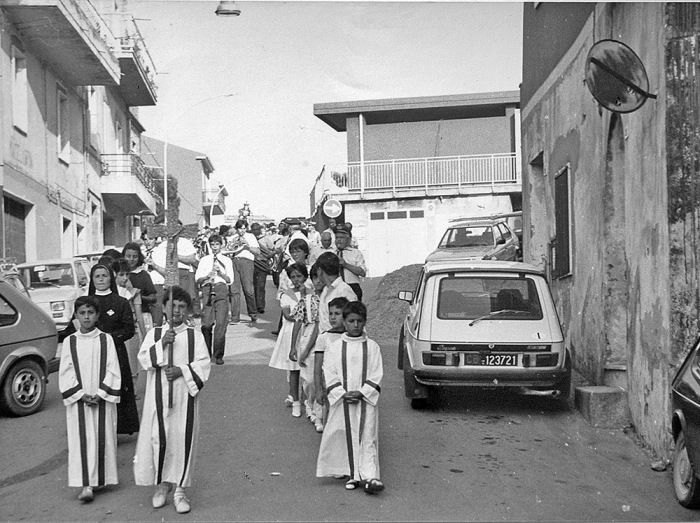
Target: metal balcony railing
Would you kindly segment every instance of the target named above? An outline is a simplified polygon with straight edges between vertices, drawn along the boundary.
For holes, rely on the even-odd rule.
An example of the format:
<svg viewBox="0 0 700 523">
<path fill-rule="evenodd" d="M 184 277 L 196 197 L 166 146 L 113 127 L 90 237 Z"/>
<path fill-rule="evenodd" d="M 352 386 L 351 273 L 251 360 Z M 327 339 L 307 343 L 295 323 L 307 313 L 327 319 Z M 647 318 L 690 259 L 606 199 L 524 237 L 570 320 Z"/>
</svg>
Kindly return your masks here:
<svg viewBox="0 0 700 523">
<path fill-rule="evenodd" d="M 520 184 L 521 180 L 516 153 L 503 153 L 497 154 L 402 159 L 378 161 L 352 162 L 342 166 L 327 166 L 318 177 L 311 197 L 317 204 L 325 194 L 358 192 L 362 194 L 368 192 L 390 191 L 396 195 L 404 191 L 419 189 L 463 188 L 474 186 Z"/>
<path fill-rule="evenodd" d="M 122 54 L 131 54 L 139 64 L 142 70 L 148 79 L 152 87 L 155 89 L 155 75 L 156 71 L 155 64 L 146 47 L 142 45 L 144 40 L 137 25 L 132 15 L 127 15 L 123 21 L 125 28 L 126 34 L 119 38 L 120 47 Z"/>
<path fill-rule="evenodd" d="M 222 192 L 218 189 L 214 189 L 210 190 L 204 190 L 202 194 L 202 202 L 204 207 L 209 207 L 213 205 L 218 206 L 224 214 L 226 208 L 225 201 L 225 197 Z"/>
<path fill-rule="evenodd" d="M 148 191 L 152 195 L 161 202 L 161 197 L 156 188 L 154 179 L 148 174 L 143 161 L 137 154 L 101 154 L 102 168 L 102 176 L 133 176 L 137 178 Z"/>
</svg>

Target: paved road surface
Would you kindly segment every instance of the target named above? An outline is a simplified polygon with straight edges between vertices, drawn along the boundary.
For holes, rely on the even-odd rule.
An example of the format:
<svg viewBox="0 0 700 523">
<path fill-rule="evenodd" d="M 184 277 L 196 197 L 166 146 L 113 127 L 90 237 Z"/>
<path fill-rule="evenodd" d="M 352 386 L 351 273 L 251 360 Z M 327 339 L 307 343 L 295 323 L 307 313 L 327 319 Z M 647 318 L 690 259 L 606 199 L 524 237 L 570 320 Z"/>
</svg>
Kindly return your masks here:
<svg viewBox="0 0 700 523">
<path fill-rule="evenodd" d="M 295 419 L 282 403 L 287 391 L 285 373 L 266 367 L 275 337 L 269 335 L 277 319 L 278 309 L 268 305 L 268 311 L 255 326 L 244 322 L 229 328 L 226 365 L 213 367 L 211 378 L 203 392 L 200 456 L 191 493 L 192 513 L 176 515 L 171 502 L 159 511 L 150 507 L 151 488 L 134 486 L 131 465 L 136 437 L 119 437 L 120 485 L 99 493 L 94 503 L 83 505 L 76 501 L 77 490 L 66 486 L 65 415 L 53 374 L 44 410 L 33 416 L 17 419 L 0 417 L 0 521 L 697 521 L 700 512 L 682 509 L 674 499 L 670 472 L 652 472 L 647 455 L 620 431 L 594 430 L 574 412 L 567 411 L 549 398 L 454 390 L 442 394 L 440 404 L 426 411 L 413 411 L 404 396 L 401 374 L 395 367 L 395 346 L 384 347 L 385 374 L 380 411 L 380 459 L 387 490 L 375 498 L 358 491 L 346 492 L 341 481 L 315 478 L 315 461 L 320 436 L 305 418 Z"/>
</svg>

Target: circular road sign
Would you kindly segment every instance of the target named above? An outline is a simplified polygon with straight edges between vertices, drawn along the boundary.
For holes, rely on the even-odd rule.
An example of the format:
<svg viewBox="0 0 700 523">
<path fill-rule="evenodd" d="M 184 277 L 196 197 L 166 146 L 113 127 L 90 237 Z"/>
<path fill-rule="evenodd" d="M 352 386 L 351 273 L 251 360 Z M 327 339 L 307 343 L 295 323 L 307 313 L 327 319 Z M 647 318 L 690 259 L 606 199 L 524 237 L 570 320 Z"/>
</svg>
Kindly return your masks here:
<svg viewBox="0 0 700 523">
<path fill-rule="evenodd" d="M 328 199 L 323 205 L 323 210 L 326 215 L 330 218 L 335 218 L 341 215 L 342 209 L 342 204 L 338 200 L 332 199 Z"/>
</svg>

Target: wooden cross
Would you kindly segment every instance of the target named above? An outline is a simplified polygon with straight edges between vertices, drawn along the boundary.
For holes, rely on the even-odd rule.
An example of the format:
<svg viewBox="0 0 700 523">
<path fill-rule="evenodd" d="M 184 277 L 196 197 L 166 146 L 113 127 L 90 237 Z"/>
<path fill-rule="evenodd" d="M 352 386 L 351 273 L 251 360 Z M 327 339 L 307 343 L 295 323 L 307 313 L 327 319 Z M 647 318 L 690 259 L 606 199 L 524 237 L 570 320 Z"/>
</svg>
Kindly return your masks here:
<svg viewBox="0 0 700 523">
<path fill-rule="evenodd" d="M 182 225 L 176 220 L 170 220 L 167 226 L 164 224 L 152 225 L 147 228 L 148 238 L 161 237 L 167 241 L 166 254 L 166 262 L 165 287 L 170 287 L 179 283 L 177 244 L 180 237 L 191 239 L 197 238 L 199 228 L 197 224 Z"/>
</svg>

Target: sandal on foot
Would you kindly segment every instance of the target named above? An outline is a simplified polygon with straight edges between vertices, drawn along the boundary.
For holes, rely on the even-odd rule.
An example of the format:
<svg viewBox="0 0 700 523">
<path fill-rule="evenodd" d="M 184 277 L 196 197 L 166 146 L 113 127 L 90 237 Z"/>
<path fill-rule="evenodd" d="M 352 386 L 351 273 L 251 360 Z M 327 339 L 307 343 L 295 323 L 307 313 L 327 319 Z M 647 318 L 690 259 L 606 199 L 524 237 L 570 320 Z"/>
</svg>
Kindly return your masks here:
<svg viewBox="0 0 700 523">
<path fill-rule="evenodd" d="M 93 501 L 94 497 L 93 492 L 93 488 L 88 486 L 89 487 L 84 487 L 81 491 L 78 496 L 78 500 L 82 502 L 88 503 L 92 501 Z"/>
<path fill-rule="evenodd" d="M 359 482 L 353 479 L 351 479 L 347 481 L 345 486 L 346 490 L 353 490 L 357 488 L 359 484 Z"/>
<path fill-rule="evenodd" d="M 385 486 L 380 480 L 376 479 L 371 479 L 364 483 L 364 489 L 365 493 L 370 494 L 375 494 L 380 492 L 384 490 Z"/>
</svg>

